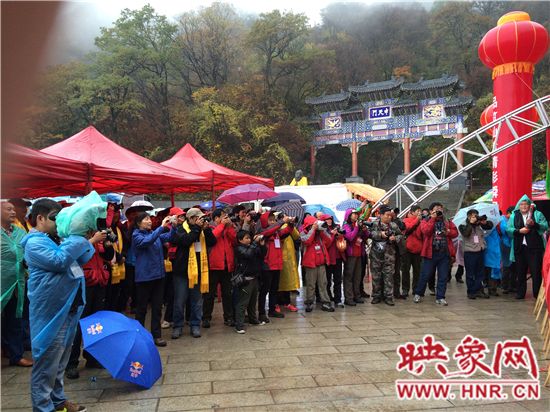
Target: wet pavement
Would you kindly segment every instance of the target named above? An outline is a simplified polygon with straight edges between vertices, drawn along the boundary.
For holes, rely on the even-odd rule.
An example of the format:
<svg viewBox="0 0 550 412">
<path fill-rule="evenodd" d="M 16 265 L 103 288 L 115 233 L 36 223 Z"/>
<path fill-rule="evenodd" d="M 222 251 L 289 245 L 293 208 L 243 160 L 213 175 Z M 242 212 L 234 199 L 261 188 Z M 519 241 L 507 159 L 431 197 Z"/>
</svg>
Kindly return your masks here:
<svg viewBox="0 0 550 412">
<path fill-rule="evenodd" d="M 211 329 L 202 329 L 202 338 L 196 339 L 186 333 L 178 340 L 170 340 L 171 329 L 163 329 L 163 337 L 169 344 L 159 350 L 163 364 L 163 375 L 149 391 L 130 383 L 113 379 L 106 370 L 86 369 L 82 358 L 79 366 L 80 378 L 75 380 L 64 379 L 66 393 L 70 402 L 86 405 L 89 411 L 121 412 L 130 411 L 210 411 L 214 409 L 228 411 L 417 411 L 439 409 L 462 411 L 550 411 L 550 387 L 541 387 L 547 373 L 540 373 L 540 399 L 518 401 L 512 395 L 505 400 L 462 400 L 455 386 L 447 400 L 401 400 L 397 398 L 395 380 L 415 378 L 407 372 L 395 370 L 399 357 L 396 352 L 398 346 L 409 341 L 419 344 L 426 334 L 431 334 L 454 353 L 456 345 L 469 333 L 487 344 L 490 350 L 486 363 L 491 363 L 495 344 L 500 341 L 517 340 L 524 336 L 529 336 L 540 367 L 546 367 L 550 360 L 544 360 L 543 341 L 540 333 L 541 321 L 536 322 L 532 313 L 535 302 L 531 295 L 521 301 L 515 300 L 513 294 L 485 299 L 468 300 L 466 296 L 466 285 L 453 282 L 449 284 L 447 295 L 448 307 L 435 305 L 435 297 L 426 294 L 421 303 L 415 304 L 410 297 L 405 301 L 397 300 L 392 308 L 385 304 L 371 305 L 369 300 L 354 307 L 337 308 L 334 313 L 322 312 L 319 305 L 310 313 L 306 313 L 301 294 L 292 298 L 299 309 L 297 313 L 285 312 L 285 319 L 273 319 L 266 326 L 246 326 L 246 334 L 238 335 L 234 329 L 223 324 L 221 304 L 216 303 Z M 30 368 L 9 367 L 6 359 L 2 359 L 1 382 L 1 411 L 31 411 L 29 390 Z M 503 379 L 527 379 L 527 370 L 503 367 Z M 431 362 L 419 379 L 441 379 Z M 451 359 L 447 364 L 450 370 L 456 370 L 456 360 Z M 488 379 L 483 373 L 475 372 L 473 378 Z"/>
</svg>

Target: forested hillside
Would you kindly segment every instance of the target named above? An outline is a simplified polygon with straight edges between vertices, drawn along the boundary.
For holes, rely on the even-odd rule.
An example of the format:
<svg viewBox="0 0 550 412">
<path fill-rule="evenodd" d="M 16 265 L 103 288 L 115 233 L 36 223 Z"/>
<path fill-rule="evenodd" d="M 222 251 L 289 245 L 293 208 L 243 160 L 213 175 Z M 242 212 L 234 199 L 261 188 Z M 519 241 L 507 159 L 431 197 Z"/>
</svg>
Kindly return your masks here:
<svg viewBox="0 0 550 412">
<path fill-rule="evenodd" d="M 96 49 L 88 53 L 85 60 L 46 68 L 41 78 L 34 105 L 28 108 L 22 141 L 28 146 L 40 149 L 71 136 L 90 125 L 123 146 L 156 161 L 167 160 L 187 142 L 208 159 L 239 171 L 275 178 L 276 184 L 288 184 L 296 168 L 309 174 L 309 128 L 304 120 L 312 114 L 304 98 L 347 90 L 348 86 L 387 80 L 394 76 L 404 77 L 407 82 L 458 74 L 466 84 L 465 95 L 473 95 L 479 106 L 470 109 L 466 123 L 471 132 L 479 126 L 479 116 L 491 101 L 492 84 L 491 71 L 482 64 L 477 54 L 478 43 L 504 13 L 516 10 L 524 11 L 550 31 L 550 2 L 475 1 L 471 2 L 436 2 L 430 11 L 417 3 L 388 3 L 367 5 L 359 3 L 333 3 L 322 11 L 322 24 L 311 27 L 305 15 L 274 10 L 255 19 L 240 15 L 230 3 L 218 3 L 177 16 L 159 16 L 151 5 L 139 10 L 124 10 L 112 28 L 104 28 L 95 41 Z M 318 151 L 316 183 L 330 183 L 342 180 L 352 172 L 349 149 L 333 146 Z M 359 172 L 368 184 L 394 150 L 396 143 L 377 142 L 361 148 L 359 155 Z M 450 142 L 442 138 L 428 138 L 413 145 L 413 168 Z M 550 94 L 550 59 L 548 54 L 537 66 L 534 76 L 534 97 Z M 534 178 L 539 179 L 545 176 L 545 143 L 542 137 L 534 140 Z M 482 177 L 491 165 L 480 165 L 476 171 Z"/>
</svg>

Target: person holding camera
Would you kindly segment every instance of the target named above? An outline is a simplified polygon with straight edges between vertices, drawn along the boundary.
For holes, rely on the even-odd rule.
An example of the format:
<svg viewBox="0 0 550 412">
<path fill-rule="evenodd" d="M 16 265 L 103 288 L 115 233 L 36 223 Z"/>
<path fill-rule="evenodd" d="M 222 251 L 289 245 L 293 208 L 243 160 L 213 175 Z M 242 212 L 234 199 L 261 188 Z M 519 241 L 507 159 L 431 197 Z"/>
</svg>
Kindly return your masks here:
<svg viewBox="0 0 550 412">
<path fill-rule="evenodd" d="M 443 306 L 447 306 L 448 304 L 445 299 L 448 273 L 451 258 L 456 254 L 452 240 L 458 236 L 458 231 L 453 222 L 446 218 L 443 214 L 443 206 L 440 202 L 435 202 L 430 205 L 430 216 L 421 222 L 421 229 L 423 236 L 423 243 L 421 255 L 425 259 L 423 260 L 422 273 L 417 288 L 415 291 L 414 302 L 419 303 L 424 294 L 430 277 L 437 268 L 438 277 L 437 282 L 436 303 Z"/>
<path fill-rule="evenodd" d="M 284 318 L 285 315 L 276 311 L 277 298 L 280 278 L 280 273 L 283 267 L 283 247 L 282 242 L 286 237 L 290 236 L 294 229 L 294 218 L 285 215 L 282 219 L 277 220 L 273 212 L 266 212 L 261 215 L 260 220 L 262 228 L 258 233 L 266 240 L 267 252 L 262 267 L 261 283 L 258 300 L 258 304 L 259 320 L 269 323 L 269 317 Z M 269 311 L 267 317 L 265 308 L 266 298 L 269 292 Z M 286 224 L 285 228 L 281 227 Z"/>
<path fill-rule="evenodd" d="M 402 287 L 402 292 L 404 297 L 408 296 L 410 290 L 415 291 L 419 282 L 422 264 L 422 258 L 421 254 L 422 248 L 422 235 L 420 226 L 422 219 L 421 208 L 417 205 L 413 205 L 410 210 L 409 215 L 403 222 L 406 227 L 404 234 L 407 245 L 407 250 L 403 255 L 401 265 Z M 412 290 L 411 287 L 411 278 L 410 274 L 411 266 L 413 271 L 412 282 Z"/>
<path fill-rule="evenodd" d="M 463 238 L 464 256 L 464 260 L 466 275 L 467 296 L 469 299 L 482 298 L 487 299 L 490 297 L 484 291 L 482 283 L 485 276 L 485 257 L 484 255 L 487 244 L 484 235 L 484 230 L 491 230 L 493 227 L 493 223 L 487 220 L 487 215 L 479 217 L 479 212 L 475 209 L 470 209 L 467 213 L 467 217 L 465 221 L 459 225 L 459 230 Z"/>
<path fill-rule="evenodd" d="M 261 273 L 264 258 L 267 253 L 266 240 L 257 236 L 251 241 L 250 231 L 240 230 L 236 236 L 238 243 L 234 250 L 237 270 L 242 270 L 244 277 L 245 283 L 239 286 L 239 298 L 236 310 L 236 332 L 240 334 L 244 334 L 245 310 L 248 314 L 248 319 L 249 325 L 265 325 L 265 321 L 258 320 L 256 313 L 256 305 L 258 298 L 258 292 L 259 288 L 258 281 L 258 277 Z"/>
<path fill-rule="evenodd" d="M 337 243 L 340 238 L 346 245 L 344 238 L 345 230 L 340 228 L 338 224 L 334 223 L 334 217 L 324 214 L 320 218 L 327 223 L 327 228 L 332 237 L 332 241 L 328 249 L 329 259 L 327 263 L 326 273 L 327 275 L 327 291 L 330 301 L 333 302 L 333 307 L 343 308 L 344 306 L 342 299 L 342 279 L 343 261 L 345 261 L 345 249 L 342 253 L 338 248 Z"/>
<path fill-rule="evenodd" d="M 256 228 L 254 222 L 252 222 L 252 217 L 250 213 L 248 213 L 245 207 L 241 205 L 237 205 L 233 207 L 231 212 L 233 216 L 232 220 L 236 234 L 241 230 L 245 230 L 250 232 L 253 237 L 256 232 Z"/>
<path fill-rule="evenodd" d="M 326 264 L 330 262 L 328 248 L 332 242 L 332 236 L 328 230 L 326 222 L 318 221 L 316 217 L 311 216 L 304 219 L 304 228 L 300 235 L 303 248 L 304 248 L 302 264 L 305 268 L 306 272 L 306 297 L 305 301 L 306 307 L 306 312 L 311 312 L 313 308 L 313 303 L 315 299 L 315 290 L 317 284 L 322 304 L 322 311 L 334 312 L 334 308 L 330 304 L 330 299 L 327 290 Z"/>
<path fill-rule="evenodd" d="M 218 243 L 210 227 L 210 219 L 199 208 L 192 208 L 187 211 L 185 222 L 182 217 L 178 217 L 177 226 L 177 234 L 171 243 L 177 245 L 175 262 L 173 266 L 174 294 L 174 324 L 171 339 L 179 339 L 182 335 L 182 331 L 184 320 L 184 313 L 188 296 L 190 300 L 191 307 L 190 320 L 190 334 L 195 338 L 201 338 L 200 325 L 202 314 L 202 293 L 209 292 L 208 248 L 212 248 Z"/>
<path fill-rule="evenodd" d="M 57 233 L 56 217 L 61 210 L 61 205 L 51 199 L 43 198 L 34 202 L 32 209 L 32 219 L 36 226 L 21 242 L 29 269 L 28 291 L 33 358 L 34 362 L 30 384 L 33 412 L 47 412 L 67 410 L 72 412 L 85 411 L 85 407 L 72 404 L 64 394 L 63 376 L 68 362 L 78 322 L 84 308 L 85 298 L 85 279 L 83 275 L 82 266 L 91 259 L 95 252 L 93 245 L 83 236 L 71 235 L 62 242 Z"/>
<path fill-rule="evenodd" d="M 168 344 L 161 337 L 161 324 L 165 274 L 165 267 L 163 249 L 163 243 L 172 242 L 177 233 L 174 226 L 170 231 L 167 227 L 170 221 L 170 216 L 165 217 L 159 227 L 153 231 L 151 216 L 146 212 L 140 212 L 135 218 L 130 230 L 132 241 L 132 247 L 135 258 L 135 277 L 137 297 L 137 305 L 135 318 L 144 327 L 147 310 L 147 306 L 150 299 L 152 308 L 151 315 L 151 332 L 156 346 L 164 347 Z"/>
<path fill-rule="evenodd" d="M 369 231 L 364 221 L 360 219 L 358 210 L 348 209 L 345 213 L 346 224 L 342 227 L 346 232 L 344 236 L 347 242 L 346 253 L 346 260 L 344 270 L 344 304 L 355 307 L 357 303 L 363 304 L 364 300 L 361 297 L 361 290 L 360 285 L 363 278 L 363 260 L 366 254 L 365 243 L 369 237 Z"/>
<path fill-rule="evenodd" d="M 380 208 L 378 221 L 373 222 L 369 236 L 373 241 L 369 255 L 371 264 L 372 288 L 372 299 L 371 304 L 379 304 L 383 298 L 387 305 L 394 306 L 393 298 L 394 294 L 394 272 L 396 269 L 396 256 L 398 252 L 398 244 L 402 241 L 403 237 L 402 233 L 397 223 L 392 221 L 393 213 L 389 207 L 384 205 Z"/>
<path fill-rule="evenodd" d="M 86 285 L 85 291 L 86 297 L 86 302 L 82 314 L 82 319 L 99 311 L 105 310 L 106 287 L 109 281 L 109 272 L 106 268 L 106 264 L 114 258 L 115 254 L 113 243 L 108 240 L 106 231 L 98 231 L 94 233 L 90 233 L 89 241 L 93 245 L 95 252 L 91 259 L 82 267 Z M 81 350 L 82 337 L 80 325 L 79 323 L 74 339 L 69 361 L 66 368 L 65 376 L 69 379 L 79 379 L 78 367 Z M 83 356 L 86 361 L 86 368 L 103 368 L 103 366 L 90 354 L 84 349 Z"/>
<path fill-rule="evenodd" d="M 211 249 L 209 255 L 209 291 L 204 294 L 203 302 L 202 325 L 204 328 L 208 328 L 212 319 L 212 314 L 214 307 L 214 302 L 218 284 L 220 285 L 222 301 L 224 322 L 227 326 L 235 326 L 232 299 L 232 293 L 231 274 L 235 268 L 233 247 L 238 244 L 233 224 L 227 214 L 222 209 L 217 209 L 212 212 L 212 221 L 209 226 L 215 228 L 212 232 L 217 240 L 216 244 Z"/>
<path fill-rule="evenodd" d="M 526 277 L 528 269 L 532 279 L 533 296 L 536 300 L 542 283 L 542 265 L 544 253 L 546 245 L 543 236 L 544 232 L 548 229 L 548 224 L 544 216 L 540 211 L 536 210 L 535 204 L 525 194 L 519 201 L 506 226 L 506 232 L 512 239 L 511 251 L 510 256 L 511 260 L 516 262 L 517 277 L 516 294 L 515 299 L 524 299 L 527 289 Z"/>
</svg>

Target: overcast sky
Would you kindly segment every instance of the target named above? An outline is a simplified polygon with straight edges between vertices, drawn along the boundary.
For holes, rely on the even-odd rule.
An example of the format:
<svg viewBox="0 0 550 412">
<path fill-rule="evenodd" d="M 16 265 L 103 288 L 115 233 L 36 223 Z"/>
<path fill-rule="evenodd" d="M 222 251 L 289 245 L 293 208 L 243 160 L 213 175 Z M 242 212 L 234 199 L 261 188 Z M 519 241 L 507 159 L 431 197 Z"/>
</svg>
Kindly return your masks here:
<svg viewBox="0 0 550 412">
<path fill-rule="evenodd" d="M 50 36 L 49 45 L 43 60 L 43 65 L 60 64 L 65 64 L 73 60 L 81 60 L 85 54 L 94 47 L 94 38 L 100 35 L 99 27 L 112 27 L 113 23 L 120 17 L 120 11 L 126 8 L 135 10 L 140 9 L 147 4 L 151 4 L 157 13 L 165 15 L 172 18 L 186 11 L 196 9 L 200 6 L 209 6 L 213 0 L 152 0 L 148 1 L 138 0 L 102 0 L 94 2 L 82 1 L 66 1 L 59 12 L 55 28 Z M 292 11 L 296 13 L 305 13 L 309 18 L 309 25 L 321 24 L 320 11 L 329 4 L 337 1 L 320 0 L 234 0 L 226 2 L 233 4 L 237 9 L 246 13 L 255 13 L 268 12 L 274 9 Z M 367 3 L 373 3 L 375 0 L 365 0 L 356 2 Z M 378 0 L 375 2 L 396 2 L 396 0 Z M 432 0 L 416 0 L 425 3 L 432 3 Z"/>
</svg>

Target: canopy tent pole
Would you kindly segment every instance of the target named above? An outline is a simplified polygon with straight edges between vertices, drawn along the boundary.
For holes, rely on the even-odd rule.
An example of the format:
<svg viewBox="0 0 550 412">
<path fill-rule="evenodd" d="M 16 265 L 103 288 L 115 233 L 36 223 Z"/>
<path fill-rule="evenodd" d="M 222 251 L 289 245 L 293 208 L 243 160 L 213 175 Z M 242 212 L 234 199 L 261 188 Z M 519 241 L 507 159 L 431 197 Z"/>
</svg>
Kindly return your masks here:
<svg viewBox="0 0 550 412">
<path fill-rule="evenodd" d="M 212 188 L 212 211 L 215 210 L 216 206 L 216 201 L 214 185 L 213 183 Z"/>
<path fill-rule="evenodd" d="M 171 207 L 175 207 L 174 193 L 173 195 L 172 193 L 171 198 Z"/>
<path fill-rule="evenodd" d="M 93 189 L 93 164 L 89 163 L 88 164 L 88 180 L 86 184 L 85 191 L 85 195 L 88 195 Z"/>
</svg>

